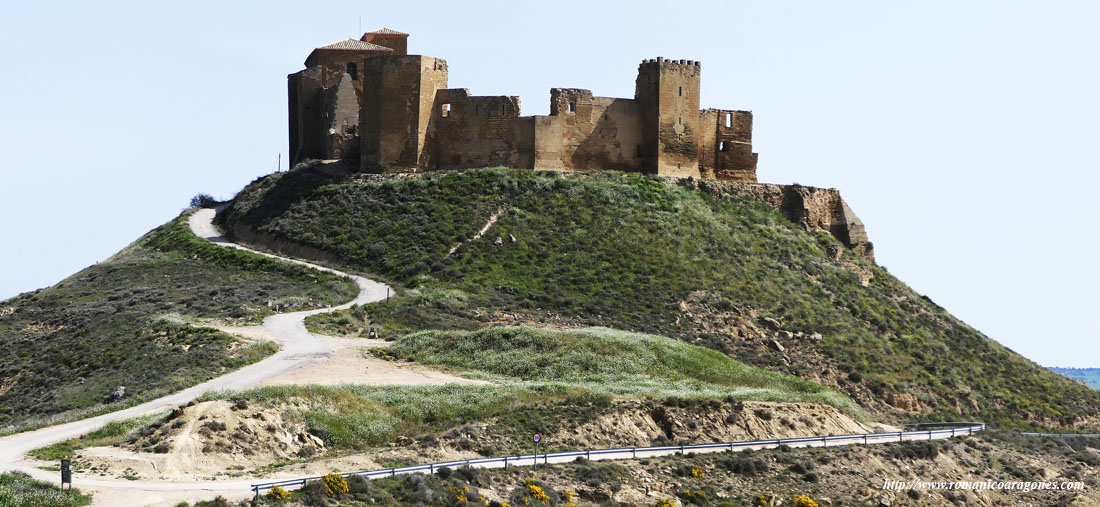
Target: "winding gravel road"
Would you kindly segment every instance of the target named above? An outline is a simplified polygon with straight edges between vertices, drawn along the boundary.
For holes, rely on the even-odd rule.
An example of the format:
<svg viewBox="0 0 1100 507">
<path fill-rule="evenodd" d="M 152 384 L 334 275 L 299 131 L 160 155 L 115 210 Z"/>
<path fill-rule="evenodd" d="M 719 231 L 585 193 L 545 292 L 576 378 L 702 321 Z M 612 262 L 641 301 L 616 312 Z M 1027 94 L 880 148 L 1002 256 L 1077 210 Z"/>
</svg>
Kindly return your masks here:
<svg viewBox="0 0 1100 507">
<path fill-rule="evenodd" d="M 268 379 L 296 369 L 316 359 L 326 357 L 331 350 L 329 346 L 309 333 L 305 328 L 304 319 L 309 316 L 386 299 L 389 289 L 386 285 L 361 277 L 320 266 L 252 250 L 230 242 L 220 235 L 212 223 L 218 209 L 199 209 L 190 217 L 189 226 L 196 235 L 221 246 L 245 250 L 350 278 L 356 282 L 360 290 L 355 300 L 333 308 L 278 314 L 266 318 L 262 324 L 282 346 L 277 353 L 261 361 L 176 393 L 123 410 L 91 418 L 0 438 L 0 470 L 25 472 L 37 479 L 56 483 L 60 481 L 59 473 L 40 470 L 23 457 L 28 451 L 80 436 L 96 429 L 109 422 L 161 411 L 185 404 L 212 390 L 242 390 L 258 384 Z M 247 498 L 251 480 L 194 482 L 129 481 L 125 480 L 89 480 L 74 478 L 77 488 L 95 493 L 93 505 L 127 506 L 172 505 L 181 500 L 209 499 L 220 494 L 232 499 Z"/>
</svg>

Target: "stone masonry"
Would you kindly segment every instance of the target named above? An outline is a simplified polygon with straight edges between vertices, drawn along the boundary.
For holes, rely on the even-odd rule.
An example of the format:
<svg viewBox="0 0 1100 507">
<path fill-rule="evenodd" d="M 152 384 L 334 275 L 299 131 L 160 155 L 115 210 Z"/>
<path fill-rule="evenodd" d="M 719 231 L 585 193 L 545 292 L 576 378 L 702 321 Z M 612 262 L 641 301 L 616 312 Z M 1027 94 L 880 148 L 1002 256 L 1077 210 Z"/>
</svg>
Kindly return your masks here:
<svg viewBox="0 0 1100 507">
<path fill-rule="evenodd" d="M 578 171 L 612 170 L 679 177 L 694 177 L 699 190 L 752 196 L 774 207 L 808 230 L 827 231 L 855 252 L 874 262 L 873 248 L 863 224 L 835 190 L 789 185 L 757 185 L 757 154 L 752 151 L 752 112 L 737 110 L 699 108 L 701 63 L 689 60 L 648 59 L 639 65 L 634 98 L 597 97 L 588 89 L 551 88 L 549 116 L 521 116 L 518 96 L 475 96 L 466 88 L 448 88 L 448 64 L 440 58 L 407 54 L 407 34 L 385 28 L 364 34 L 359 40 L 347 39 L 316 48 L 305 61 L 306 69 L 288 76 L 290 158 L 292 166 L 309 159 L 346 161 L 368 173 L 415 172 L 501 166 L 541 170 Z"/>
<path fill-rule="evenodd" d="M 594 97 L 589 89 L 551 88 L 551 108 L 549 116 L 521 116 L 518 96 L 476 96 L 462 88 L 448 88 L 447 64 L 443 59 L 406 54 L 408 34 L 385 28 L 364 34 L 359 40 L 348 39 L 316 48 L 305 61 L 306 69 L 288 76 L 290 158 L 292 165 L 307 159 L 356 161 L 363 172 L 413 172 L 495 166 L 548 170 L 579 171 L 615 170 L 682 177 L 689 176 L 748 182 L 756 182 L 757 154 L 751 151 L 752 112 L 699 108 L 701 62 L 689 60 L 650 59 L 640 63 L 634 98 Z"/>
</svg>

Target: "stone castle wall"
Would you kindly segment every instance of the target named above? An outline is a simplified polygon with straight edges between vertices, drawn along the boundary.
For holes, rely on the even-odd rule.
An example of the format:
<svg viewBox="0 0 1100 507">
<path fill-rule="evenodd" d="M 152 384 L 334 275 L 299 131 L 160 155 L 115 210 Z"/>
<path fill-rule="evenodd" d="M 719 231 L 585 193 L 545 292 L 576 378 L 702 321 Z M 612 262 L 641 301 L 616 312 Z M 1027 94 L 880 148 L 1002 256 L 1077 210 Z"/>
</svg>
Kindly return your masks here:
<svg viewBox="0 0 1100 507">
<path fill-rule="evenodd" d="M 701 64 L 696 61 L 655 59 L 640 64 L 634 99 L 593 96 L 589 89 L 552 88 L 550 116 L 522 116 L 517 96 L 475 96 L 465 89 L 448 87 L 446 61 L 436 58 L 406 54 L 406 34 L 385 29 L 364 34 L 360 42 L 351 39 L 316 49 L 307 60 L 307 69 L 288 76 L 289 124 L 292 164 L 308 159 L 359 159 L 362 172 L 411 172 L 492 166 L 575 171 L 616 170 L 683 177 L 706 177 L 756 182 L 757 155 L 751 152 L 751 112 L 699 109 Z M 727 116 L 734 119 L 728 126 L 723 121 Z M 348 106 L 353 96 L 357 107 Z"/>
</svg>

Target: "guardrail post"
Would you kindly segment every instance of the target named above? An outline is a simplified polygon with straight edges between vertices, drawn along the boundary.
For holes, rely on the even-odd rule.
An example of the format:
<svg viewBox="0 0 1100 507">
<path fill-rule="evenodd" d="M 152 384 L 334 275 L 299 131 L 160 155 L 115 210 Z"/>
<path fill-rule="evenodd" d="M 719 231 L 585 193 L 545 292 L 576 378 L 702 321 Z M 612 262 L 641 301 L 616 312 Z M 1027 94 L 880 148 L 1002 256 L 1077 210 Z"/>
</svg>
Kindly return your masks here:
<svg viewBox="0 0 1100 507">
<path fill-rule="evenodd" d="M 391 475 L 391 477 L 395 477 L 396 472 L 394 467 L 390 469 Z"/>
<path fill-rule="evenodd" d="M 823 447 L 827 447 L 827 437 L 822 437 L 823 445 Z"/>
<path fill-rule="evenodd" d="M 864 445 L 867 445 L 868 443 L 868 434 L 864 434 L 863 436 L 864 440 Z"/>
<path fill-rule="evenodd" d="M 632 448 L 632 459 L 636 458 L 636 452 L 637 448 L 635 447 L 636 448 Z"/>
<path fill-rule="evenodd" d="M 932 440 L 932 432 L 930 429 L 928 432 L 929 440 Z"/>
<path fill-rule="evenodd" d="M 505 456 L 504 459 L 504 469 L 507 469 L 508 467 L 508 456 Z"/>
<path fill-rule="evenodd" d="M 587 450 L 585 451 L 586 455 L 586 460 L 591 461 L 590 450 Z"/>
<path fill-rule="evenodd" d="M 434 474 L 434 463 L 430 464 L 429 465 L 430 474 Z"/>
<path fill-rule="evenodd" d="M 683 455 L 684 453 L 684 445 L 681 445 L 680 448 L 680 454 Z"/>
</svg>

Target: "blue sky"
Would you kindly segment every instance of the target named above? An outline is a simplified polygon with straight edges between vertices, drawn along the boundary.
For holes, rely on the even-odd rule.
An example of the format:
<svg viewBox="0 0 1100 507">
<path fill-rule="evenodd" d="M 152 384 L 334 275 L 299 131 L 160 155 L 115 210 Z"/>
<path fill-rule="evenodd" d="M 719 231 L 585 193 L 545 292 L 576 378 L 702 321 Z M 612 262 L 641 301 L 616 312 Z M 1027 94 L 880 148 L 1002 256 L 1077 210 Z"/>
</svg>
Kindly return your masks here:
<svg viewBox="0 0 1100 507">
<path fill-rule="evenodd" d="M 382 25 L 410 33 L 409 52 L 447 59 L 451 86 L 470 88 L 474 93 L 520 95 L 524 114 L 547 114 L 550 87 L 584 87 L 601 96 L 632 97 L 638 62 L 659 56 L 702 61 L 702 106 L 754 110 L 760 181 L 838 188 L 867 226 L 881 265 L 970 324 L 1018 352 L 1044 365 L 1100 366 L 1100 342 L 1093 319 L 1100 279 L 1094 193 L 1100 185 L 1100 156 L 1095 148 L 1100 128 L 1100 68 L 1095 61 L 1100 42 L 1100 5 L 1092 2 L 558 2 L 543 5 L 472 1 L 430 3 L 306 2 L 24 2 L 5 6 L 0 28 L 4 72 L 0 84 L 0 215 L 5 233 L 0 255 L 0 299 L 49 285 L 116 252 L 148 230 L 174 217 L 197 191 L 228 199 L 246 183 L 273 170 L 279 153 L 286 157 L 286 74 L 297 71 L 313 47 L 345 38 Z"/>
</svg>

